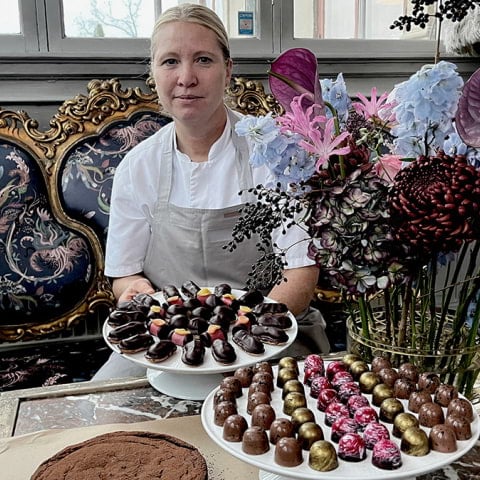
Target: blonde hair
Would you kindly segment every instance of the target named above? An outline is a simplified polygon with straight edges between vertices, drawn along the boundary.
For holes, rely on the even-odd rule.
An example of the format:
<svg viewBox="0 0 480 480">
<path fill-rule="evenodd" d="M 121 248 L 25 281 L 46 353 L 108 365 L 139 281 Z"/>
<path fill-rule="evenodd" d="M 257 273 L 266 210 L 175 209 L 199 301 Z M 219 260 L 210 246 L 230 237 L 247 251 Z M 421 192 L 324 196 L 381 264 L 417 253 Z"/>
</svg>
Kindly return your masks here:
<svg viewBox="0 0 480 480">
<path fill-rule="evenodd" d="M 154 56 L 156 43 L 155 40 L 161 26 L 167 23 L 178 21 L 195 23 L 203 26 L 213 31 L 217 38 L 220 47 L 226 61 L 230 59 L 230 49 L 228 35 L 221 19 L 212 9 L 201 5 L 186 3 L 170 8 L 163 12 L 156 21 L 151 38 L 150 54 L 152 61 Z"/>
</svg>

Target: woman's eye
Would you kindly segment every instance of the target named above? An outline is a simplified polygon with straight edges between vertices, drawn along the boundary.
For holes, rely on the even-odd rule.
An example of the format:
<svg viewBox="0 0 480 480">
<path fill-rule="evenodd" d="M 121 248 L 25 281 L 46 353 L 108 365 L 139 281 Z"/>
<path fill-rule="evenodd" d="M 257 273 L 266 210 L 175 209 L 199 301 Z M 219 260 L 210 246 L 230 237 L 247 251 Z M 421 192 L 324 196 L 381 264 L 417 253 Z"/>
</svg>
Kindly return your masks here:
<svg viewBox="0 0 480 480">
<path fill-rule="evenodd" d="M 177 60 L 172 58 L 170 58 L 162 61 L 162 65 L 175 65 L 177 62 Z"/>
<path fill-rule="evenodd" d="M 198 60 L 199 63 L 206 64 L 211 62 L 211 59 L 209 57 L 203 56 L 204 57 L 199 57 Z"/>
</svg>

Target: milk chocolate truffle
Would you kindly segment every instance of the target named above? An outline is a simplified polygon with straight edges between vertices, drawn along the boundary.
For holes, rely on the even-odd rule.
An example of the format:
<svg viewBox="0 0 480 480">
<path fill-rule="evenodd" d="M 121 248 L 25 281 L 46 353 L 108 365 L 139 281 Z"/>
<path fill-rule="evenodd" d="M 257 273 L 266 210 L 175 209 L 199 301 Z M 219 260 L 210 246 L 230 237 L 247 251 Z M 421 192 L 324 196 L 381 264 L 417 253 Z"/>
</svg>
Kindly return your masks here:
<svg viewBox="0 0 480 480">
<path fill-rule="evenodd" d="M 255 374 L 256 373 L 261 371 L 265 371 L 273 375 L 273 370 L 272 366 L 269 362 L 265 361 L 260 361 L 255 364 L 253 368 Z"/>
<path fill-rule="evenodd" d="M 275 445 L 279 439 L 285 437 L 295 437 L 295 431 L 293 423 L 289 419 L 283 418 L 276 418 L 271 424 L 269 433 L 270 437 L 270 442 Z"/>
<path fill-rule="evenodd" d="M 237 398 L 234 391 L 230 389 L 226 388 L 220 388 L 216 390 L 216 391 L 213 398 L 213 403 L 214 407 L 219 403 L 223 401 L 228 401 L 233 403 L 236 404 L 236 398 Z"/>
<path fill-rule="evenodd" d="M 377 373 L 384 368 L 392 368 L 392 365 L 390 359 L 386 357 L 380 356 L 376 356 L 372 359 L 371 366 L 371 370 L 376 373 Z"/>
<path fill-rule="evenodd" d="M 416 383 L 407 378 L 401 377 L 395 381 L 393 388 L 395 397 L 401 399 L 407 399 L 411 396 L 409 395 L 416 390 Z"/>
<path fill-rule="evenodd" d="M 294 410 L 300 407 L 306 407 L 307 403 L 305 395 L 299 392 L 289 392 L 285 397 L 283 401 L 283 413 L 291 416 Z"/>
<path fill-rule="evenodd" d="M 322 428 L 317 423 L 313 422 L 305 422 L 299 427 L 297 434 L 297 438 L 301 445 L 302 449 L 308 451 L 311 447 L 313 443 L 319 440 L 324 440 L 324 436 Z"/>
<path fill-rule="evenodd" d="M 223 426 L 225 421 L 228 416 L 238 413 L 236 404 L 232 402 L 228 401 L 220 401 L 214 408 L 214 421 L 215 425 L 219 426 Z"/>
<path fill-rule="evenodd" d="M 284 399 L 286 395 L 290 392 L 299 392 L 303 394 L 305 394 L 305 388 L 303 384 L 300 380 L 296 379 L 292 379 L 285 382 L 282 389 L 282 399 Z M 322 378 L 324 377 L 320 377 L 318 378 Z"/>
<path fill-rule="evenodd" d="M 448 404 L 447 411 L 447 415 L 457 415 L 465 418 L 469 422 L 473 422 L 474 418 L 474 414 L 473 410 L 472 405 L 469 401 L 463 398 L 455 398 Z"/>
<path fill-rule="evenodd" d="M 445 425 L 449 426 L 454 430 L 457 440 L 467 440 L 472 437 L 471 424 L 469 420 L 465 417 L 461 417 L 456 414 L 447 414 L 445 421 Z"/>
<path fill-rule="evenodd" d="M 427 402 L 421 406 L 418 413 L 418 417 L 420 425 L 431 428 L 435 425 L 439 424 L 443 424 L 445 420 L 444 413 L 442 408 L 439 404 L 432 402 Z"/>
<path fill-rule="evenodd" d="M 368 393 L 366 394 L 372 393 L 375 386 L 381 383 L 380 379 L 377 373 L 369 371 L 370 372 L 365 372 L 361 374 L 358 381 L 359 383 L 360 389 L 362 393 Z"/>
<path fill-rule="evenodd" d="M 251 383 L 254 374 L 253 369 L 252 367 L 240 367 L 235 370 L 234 375 L 235 377 L 239 379 L 241 383 L 243 388 L 249 387 Z"/>
<path fill-rule="evenodd" d="M 384 424 L 376 422 L 370 422 L 365 428 L 363 432 L 363 437 L 365 442 L 366 448 L 371 450 L 378 441 L 384 439 L 389 439 L 390 435 L 387 428 Z"/>
<path fill-rule="evenodd" d="M 254 408 L 252 412 L 251 425 L 254 426 L 258 426 L 264 429 L 264 430 L 268 430 L 276 417 L 275 411 L 271 405 L 265 404 L 259 404 Z"/>
<path fill-rule="evenodd" d="M 267 435 L 265 430 L 260 427 L 256 426 L 251 426 L 245 430 L 242 440 L 242 450 L 246 453 L 252 455 L 259 455 L 265 453 L 270 449 Z"/>
<path fill-rule="evenodd" d="M 314 442 L 310 448 L 309 453 L 308 463 L 311 468 L 317 471 L 324 472 L 331 471 L 338 467 L 338 460 L 336 451 L 333 445 L 329 442 L 325 440 L 320 440 L 315 442 Z"/>
<path fill-rule="evenodd" d="M 437 387 L 434 393 L 434 402 L 446 408 L 450 402 L 454 399 L 458 398 L 458 392 L 457 388 L 451 385 L 446 384 L 442 384 Z"/>
<path fill-rule="evenodd" d="M 345 461 L 358 462 L 366 458 L 366 450 L 365 443 L 361 435 L 357 433 L 347 433 L 340 438 L 338 446 L 338 456 Z"/>
<path fill-rule="evenodd" d="M 228 389 L 233 391 L 236 397 L 237 398 L 241 397 L 243 393 L 242 390 L 242 385 L 240 381 L 237 377 L 233 376 L 229 376 L 223 378 L 220 384 L 220 388 L 223 388 Z"/>
<path fill-rule="evenodd" d="M 396 380 L 400 377 L 398 373 L 395 369 L 391 368 L 382 368 L 378 373 L 379 379 L 380 377 L 381 382 L 391 387 L 393 387 L 394 384 Z"/>
<path fill-rule="evenodd" d="M 396 437 L 401 438 L 403 434 L 408 428 L 413 427 L 419 427 L 419 422 L 416 416 L 410 413 L 406 412 L 402 412 L 395 417 L 393 424 L 392 434 Z"/>
<path fill-rule="evenodd" d="M 427 391 L 428 393 L 433 394 L 438 387 L 442 383 L 439 377 L 436 373 L 430 372 L 424 372 L 419 375 L 418 382 L 418 389 Z"/>
<path fill-rule="evenodd" d="M 368 365 L 365 361 L 361 360 L 357 361 L 356 361 L 350 365 L 349 370 L 349 371 L 352 375 L 354 379 L 355 380 L 359 380 L 360 376 L 364 373 L 369 371 L 370 369 Z"/>
<path fill-rule="evenodd" d="M 255 392 L 262 392 L 267 394 L 269 398 L 270 399 L 271 399 L 271 395 L 272 393 L 268 384 L 264 383 L 262 383 L 252 382 L 249 387 L 248 390 L 248 396 L 252 395 Z"/>
<path fill-rule="evenodd" d="M 401 378 L 405 378 L 415 383 L 417 383 L 417 382 L 419 378 L 419 371 L 417 366 L 412 363 L 407 362 L 400 365 L 398 369 L 398 372 Z"/>
<path fill-rule="evenodd" d="M 372 395 L 372 404 L 376 406 L 380 406 L 381 404 L 386 398 L 390 398 L 394 396 L 394 391 L 393 387 L 388 385 L 384 383 L 380 383 L 373 388 Z"/>
<path fill-rule="evenodd" d="M 274 457 L 274 461 L 279 465 L 286 467 L 294 467 L 299 465 L 303 462 L 303 458 L 302 449 L 299 441 L 292 437 L 284 437 L 279 439 L 275 446 Z"/>
<path fill-rule="evenodd" d="M 263 383 L 267 384 L 271 392 L 272 391 L 274 390 L 274 382 L 273 375 L 268 372 L 262 371 L 264 372 L 260 372 L 254 373 L 254 374 L 252 378 L 252 383 Z"/>
<path fill-rule="evenodd" d="M 331 383 L 326 377 L 322 376 L 316 376 L 311 380 L 310 389 L 310 396 L 313 398 L 318 398 L 319 391 L 326 388 L 331 389 L 333 388 Z"/>
<path fill-rule="evenodd" d="M 292 379 L 298 379 L 298 375 L 296 370 L 292 368 L 286 367 L 284 367 L 278 370 L 277 379 L 276 383 L 277 387 L 282 388 L 285 382 Z"/>
<path fill-rule="evenodd" d="M 249 395 L 247 402 L 247 413 L 251 415 L 253 411 L 256 406 L 262 404 L 270 404 L 270 397 L 267 393 L 259 391 L 256 391 Z"/>
<path fill-rule="evenodd" d="M 401 454 L 399 447 L 392 441 L 387 439 L 383 439 L 378 442 L 374 447 L 372 453 L 372 464 L 378 468 L 389 470 L 393 470 L 401 467 L 402 463 Z"/>
<path fill-rule="evenodd" d="M 411 393 L 408 402 L 408 409 L 415 413 L 419 412 L 421 406 L 425 403 L 432 402 L 432 397 L 429 392 L 425 390 L 416 391 Z"/>
<path fill-rule="evenodd" d="M 437 424 L 432 427 L 430 431 L 429 436 L 430 445 L 432 450 L 437 451 L 444 453 L 451 453 L 457 451 L 456 437 L 455 433 L 452 427 L 448 426 L 444 424 Z"/>
<path fill-rule="evenodd" d="M 423 456 L 427 455 L 430 451 L 429 439 L 425 431 L 418 427 L 410 427 L 402 435 L 400 447 L 402 452 L 412 456 Z"/>
<path fill-rule="evenodd" d="M 242 415 L 236 414 L 232 414 L 225 419 L 223 426 L 223 439 L 229 442 L 241 442 L 245 431 L 248 427 L 248 424 L 246 420 Z"/>
<path fill-rule="evenodd" d="M 295 431 L 297 431 L 303 423 L 310 422 L 315 422 L 315 416 L 312 410 L 307 407 L 299 407 L 294 410 L 291 415 L 291 420 L 294 426 Z"/>
<path fill-rule="evenodd" d="M 379 417 L 382 421 L 389 423 L 393 423 L 395 417 L 400 413 L 404 412 L 404 408 L 402 402 L 395 398 L 387 398 L 382 402 L 380 406 Z"/>
</svg>

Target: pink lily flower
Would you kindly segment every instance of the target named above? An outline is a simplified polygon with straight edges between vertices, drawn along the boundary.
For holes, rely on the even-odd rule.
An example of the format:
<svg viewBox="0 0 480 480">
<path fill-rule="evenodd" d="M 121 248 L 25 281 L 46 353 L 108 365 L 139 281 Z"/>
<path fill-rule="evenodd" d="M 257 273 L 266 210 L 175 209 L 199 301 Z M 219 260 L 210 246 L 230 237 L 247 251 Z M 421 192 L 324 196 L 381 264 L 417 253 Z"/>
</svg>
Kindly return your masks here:
<svg viewBox="0 0 480 480">
<path fill-rule="evenodd" d="M 363 115 L 365 119 L 376 118 L 381 118 L 380 112 L 388 107 L 389 104 L 386 102 L 388 97 L 388 93 L 384 92 L 381 96 L 377 98 L 377 90 L 375 86 L 371 90 L 370 100 L 364 95 L 360 92 L 356 94 L 360 101 L 358 102 L 353 102 L 352 105 L 355 110 L 358 114 Z"/>
</svg>

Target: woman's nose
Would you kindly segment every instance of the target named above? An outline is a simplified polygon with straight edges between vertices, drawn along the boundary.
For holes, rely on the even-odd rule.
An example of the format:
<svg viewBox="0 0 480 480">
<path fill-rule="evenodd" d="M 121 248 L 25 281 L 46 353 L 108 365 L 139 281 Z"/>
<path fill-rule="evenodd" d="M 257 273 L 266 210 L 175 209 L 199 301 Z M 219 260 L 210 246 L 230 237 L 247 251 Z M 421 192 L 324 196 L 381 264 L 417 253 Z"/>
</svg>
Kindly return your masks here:
<svg viewBox="0 0 480 480">
<path fill-rule="evenodd" d="M 195 85 L 197 82 L 197 78 L 194 67 L 193 65 L 183 63 L 178 71 L 178 78 L 177 80 L 180 85 L 187 86 Z"/>
</svg>

